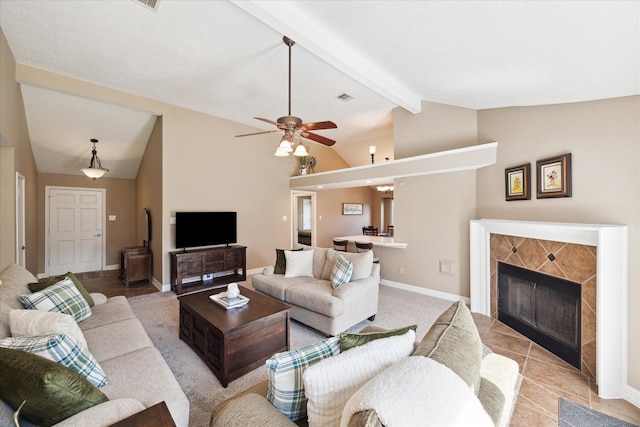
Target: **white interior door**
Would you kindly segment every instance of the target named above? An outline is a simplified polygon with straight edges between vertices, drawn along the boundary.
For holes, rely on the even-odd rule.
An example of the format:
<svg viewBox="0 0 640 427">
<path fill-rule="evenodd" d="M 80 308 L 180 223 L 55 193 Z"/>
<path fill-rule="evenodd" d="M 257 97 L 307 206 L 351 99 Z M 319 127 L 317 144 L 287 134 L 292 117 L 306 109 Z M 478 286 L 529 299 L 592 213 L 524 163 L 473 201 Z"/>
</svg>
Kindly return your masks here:
<svg viewBox="0 0 640 427">
<path fill-rule="evenodd" d="M 26 268 L 26 229 L 25 220 L 26 216 L 25 209 L 25 177 L 17 171 L 16 174 L 16 264 Z"/>
<path fill-rule="evenodd" d="M 75 273 L 101 270 L 103 266 L 104 244 L 104 190 L 69 188 L 48 188 L 48 235 L 49 275 L 59 275 L 70 271 Z"/>
</svg>

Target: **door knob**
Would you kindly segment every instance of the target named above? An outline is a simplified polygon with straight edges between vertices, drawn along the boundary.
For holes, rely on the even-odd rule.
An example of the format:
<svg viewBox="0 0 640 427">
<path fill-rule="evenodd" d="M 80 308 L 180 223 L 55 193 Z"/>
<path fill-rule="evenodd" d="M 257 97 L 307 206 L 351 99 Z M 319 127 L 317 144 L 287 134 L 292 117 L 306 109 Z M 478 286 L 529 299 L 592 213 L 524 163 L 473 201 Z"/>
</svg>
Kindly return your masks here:
<svg viewBox="0 0 640 427">
<path fill-rule="evenodd" d="M 101 237 L 101 234 L 97 234 L 95 235 L 93 236 L 95 237 Z"/>
</svg>

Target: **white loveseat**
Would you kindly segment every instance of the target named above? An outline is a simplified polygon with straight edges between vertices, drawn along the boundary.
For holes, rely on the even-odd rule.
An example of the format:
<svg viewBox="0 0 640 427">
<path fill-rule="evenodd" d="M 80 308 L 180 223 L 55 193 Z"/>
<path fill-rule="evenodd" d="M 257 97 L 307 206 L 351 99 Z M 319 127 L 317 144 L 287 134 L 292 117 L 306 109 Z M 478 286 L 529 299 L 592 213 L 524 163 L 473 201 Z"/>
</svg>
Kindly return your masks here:
<svg viewBox="0 0 640 427">
<path fill-rule="evenodd" d="M 253 288 L 257 291 L 282 301 L 291 306 L 291 318 L 329 335 L 335 335 L 368 318 L 373 319 L 378 309 L 378 297 L 380 277 L 380 265 L 373 262 L 373 252 L 357 253 L 338 252 L 332 249 L 316 247 L 304 247 L 303 251 L 313 251 L 312 269 L 305 275 L 295 275 L 295 277 L 287 277 L 286 269 L 292 266 L 286 265 L 284 273 L 275 273 L 277 264 L 264 269 L 263 273 L 251 277 Z M 329 280 L 338 255 L 343 255 L 353 263 L 353 275 L 349 282 L 334 288 Z"/>
<path fill-rule="evenodd" d="M 98 389 L 108 397 L 108 401 L 95 405 L 57 423 L 57 427 L 78 426 L 108 426 L 164 400 L 177 426 L 187 427 L 189 423 L 189 401 L 160 353 L 154 346 L 142 325 L 133 312 L 126 298 L 122 296 L 106 298 L 103 294 L 91 294 L 96 304 L 91 309 L 92 315 L 78 323 L 90 352 L 96 359 L 106 375 L 108 384 Z M 16 265 L 9 265 L 0 274 L 0 339 L 11 336 L 9 317 L 10 310 L 25 309 L 18 296 L 31 293 L 27 284 L 38 281 L 29 271 Z M 15 409 L 8 405 L 5 401 L 0 401 L 0 420 L 10 420 Z M 20 426 L 34 425 L 23 419 Z"/>
</svg>

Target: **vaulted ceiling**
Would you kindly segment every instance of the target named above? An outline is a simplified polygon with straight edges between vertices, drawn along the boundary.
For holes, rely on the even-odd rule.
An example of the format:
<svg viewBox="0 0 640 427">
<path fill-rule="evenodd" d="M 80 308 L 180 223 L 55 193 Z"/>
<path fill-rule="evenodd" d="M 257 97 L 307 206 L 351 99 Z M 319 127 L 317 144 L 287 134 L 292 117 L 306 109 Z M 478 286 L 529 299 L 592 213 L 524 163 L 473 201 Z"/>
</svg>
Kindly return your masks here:
<svg viewBox="0 0 640 427">
<path fill-rule="evenodd" d="M 134 0 L 48 0 L 28 1 L 0 0 L 0 24 L 18 63 L 110 87 L 249 125 L 257 131 L 274 128 L 252 117 L 274 119 L 287 114 L 287 48 L 281 40 L 285 34 L 297 42 L 292 51 L 292 113 L 307 122 L 333 120 L 339 128 L 316 132 L 337 141 L 334 148 L 352 167 L 368 163 L 367 142 L 380 138 L 391 141 L 391 110 L 398 106 L 417 113 L 422 100 L 478 109 L 574 102 L 640 94 L 640 1 L 505 2 L 501 1 L 196 1 L 158 0 L 155 11 Z M 89 138 L 99 138 L 98 153 L 113 177 L 134 178 L 154 118 L 153 114 L 32 86 L 22 85 L 28 124 L 39 172 L 69 173 L 87 165 L 90 151 Z M 337 96 L 348 94 L 353 98 L 345 102 Z M 383 147 L 391 156 L 393 147 Z"/>
</svg>

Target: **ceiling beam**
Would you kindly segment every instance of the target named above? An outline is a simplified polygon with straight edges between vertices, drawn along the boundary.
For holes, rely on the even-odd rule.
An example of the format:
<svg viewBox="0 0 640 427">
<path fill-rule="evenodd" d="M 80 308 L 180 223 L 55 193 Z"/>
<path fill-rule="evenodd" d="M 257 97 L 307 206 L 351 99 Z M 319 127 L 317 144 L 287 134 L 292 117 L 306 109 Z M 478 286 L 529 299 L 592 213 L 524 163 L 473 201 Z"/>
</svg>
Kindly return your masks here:
<svg viewBox="0 0 640 427">
<path fill-rule="evenodd" d="M 370 61 L 337 37 L 334 33 L 323 27 L 310 17 L 301 13 L 295 6 L 295 2 L 230 0 L 233 4 L 275 30 L 290 38 L 313 54 L 360 83 L 397 105 L 413 113 L 419 113 L 421 109 L 421 100 L 420 96 L 395 79 L 379 66 Z"/>
</svg>

